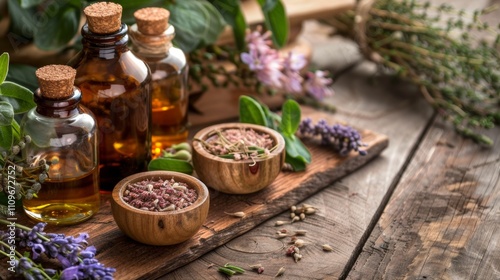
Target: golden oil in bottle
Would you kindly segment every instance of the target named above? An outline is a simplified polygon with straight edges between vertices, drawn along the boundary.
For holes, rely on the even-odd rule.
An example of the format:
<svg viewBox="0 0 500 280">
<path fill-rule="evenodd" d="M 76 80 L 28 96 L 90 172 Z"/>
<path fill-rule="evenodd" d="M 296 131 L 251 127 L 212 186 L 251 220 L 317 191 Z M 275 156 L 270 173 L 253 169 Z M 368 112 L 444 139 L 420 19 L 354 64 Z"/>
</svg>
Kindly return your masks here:
<svg viewBox="0 0 500 280">
<path fill-rule="evenodd" d="M 133 53 L 147 63 L 150 68 L 152 76 L 152 157 L 160 156 L 162 150 L 174 144 L 185 142 L 188 137 L 188 90 L 187 86 L 188 78 L 188 66 L 186 57 L 182 50 L 172 46 L 172 41 L 175 36 L 175 28 L 168 23 L 170 14 L 168 10 L 161 8 L 144 8 L 133 13 L 137 23 L 130 27 L 130 31 Z"/>
<path fill-rule="evenodd" d="M 73 224 L 86 220 L 99 211 L 100 202 L 97 139 L 97 125 L 93 115 L 89 110 L 80 104 L 81 96 L 80 90 L 73 86 L 76 72 L 72 67 L 61 65 L 50 65 L 40 68 L 36 72 L 40 87 L 35 94 L 36 108 L 27 112 L 21 123 L 22 134 L 31 136 L 31 140 L 23 151 L 23 156 L 32 161 L 32 165 L 48 164 L 48 178 L 41 183 L 41 188 L 36 197 L 29 199 L 23 199 L 23 207 L 25 212 L 30 218 L 43 222 L 62 225 Z"/>
<path fill-rule="evenodd" d="M 151 76 L 147 65 L 130 51 L 127 45 L 128 41 L 128 26 L 121 22 L 122 7 L 118 4 L 109 2 L 99 2 L 88 6 L 84 10 L 87 20 L 81 30 L 83 50 L 68 64 L 77 70 L 75 85 L 81 89 L 83 94 L 82 103 L 92 111 L 97 118 L 99 135 L 100 183 L 101 189 L 110 191 L 122 179 L 130 175 L 146 170 L 148 162 L 151 158 Z"/>
</svg>

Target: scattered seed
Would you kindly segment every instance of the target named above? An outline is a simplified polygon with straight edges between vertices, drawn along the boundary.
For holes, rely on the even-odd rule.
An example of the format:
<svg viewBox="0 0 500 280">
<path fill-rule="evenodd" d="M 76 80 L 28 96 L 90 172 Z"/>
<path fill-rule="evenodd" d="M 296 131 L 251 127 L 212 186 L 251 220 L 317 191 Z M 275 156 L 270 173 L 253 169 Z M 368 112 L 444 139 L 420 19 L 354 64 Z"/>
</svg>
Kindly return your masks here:
<svg viewBox="0 0 500 280">
<path fill-rule="evenodd" d="M 293 206 L 291 206 L 290 210 L 291 212 L 295 212 L 297 208 L 294 204 Z"/>
<path fill-rule="evenodd" d="M 236 212 L 232 213 L 224 212 L 226 214 L 231 216 L 241 218 L 243 218 L 247 215 L 243 212 Z"/>
<path fill-rule="evenodd" d="M 294 242 L 298 239 L 297 238 L 296 236 L 292 236 L 289 243 L 290 244 L 296 243 Z"/>
<path fill-rule="evenodd" d="M 282 229 L 278 232 L 285 233 L 287 233 L 287 230 L 286 229 Z"/>
<path fill-rule="evenodd" d="M 299 216 L 300 220 L 304 220 L 305 218 L 305 214 L 303 213 L 302 212 Z"/>
<path fill-rule="evenodd" d="M 277 232 L 277 237 L 275 238 L 280 239 L 281 239 L 288 236 L 288 234 L 279 232 Z"/>
<path fill-rule="evenodd" d="M 285 224 L 288 222 L 282 221 L 276 221 L 275 224 L 275 226 L 280 226 Z"/>
<path fill-rule="evenodd" d="M 314 208 L 306 208 L 304 213 L 308 215 L 314 214 L 316 211 L 316 209 Z"/>
<path fill-rule="evenodd" d="M 298 247 L 299 248 L 305 246 L 305 244 L 304 240 L 300 239 L 298 239 L 294 242 L 294 246 Z"/>
<path fill-rule="evenodd" d="M 290 217 L 292 220 L 295 216 L 296 218 L 296 214 L 292 212 L 291 214 L 290 212 Z"/>
<path fill-rule="evenodd" d="M 333 249 L 330 245 L 326 244 L 322 245 L 323 252 L 324 251 L 329 252 L 333 251 Z"/>
<path fill-rule="evenodd" d="M 293 223 L 300 220 L 301 219 L 297 216 L 293 217 L 293 218 L 291 222 L 292 223 Z"/>
<path fill-rule="evenodd" d="M 294 234 L 298 236 L 302 236 L 306 235 L 307 231 L 308 230 L 298 230 L 294 231 Z"/>
<path fill-rule="evenodd" d="M 279 277 L 283 275 L 285 271 L 285 267 L 281 267 L 275 276 L 275 277 Z"/>
<path fill-rule="evenodd" d="M 302 255 L 298 253 L 294 253 L 293 256 L 294 260 L 296 263 L 301 260 L 302 256 Z"/>
<path fill-rule="evenodd" d="M 306 203 L 302 204 L 302 207 L 306 209 L 307 208 L 313 208 L 314 210 L 315 207 L 309 204 L 304 204 Z"/>
<path fill-rule="evenodd" d="M 259 274 L 262 274 L 264 271 L 264 267 L 260 264 L 254 264 L 256 265 L 251 265 L 250 268 L 255 271 Z"/>
</svg>

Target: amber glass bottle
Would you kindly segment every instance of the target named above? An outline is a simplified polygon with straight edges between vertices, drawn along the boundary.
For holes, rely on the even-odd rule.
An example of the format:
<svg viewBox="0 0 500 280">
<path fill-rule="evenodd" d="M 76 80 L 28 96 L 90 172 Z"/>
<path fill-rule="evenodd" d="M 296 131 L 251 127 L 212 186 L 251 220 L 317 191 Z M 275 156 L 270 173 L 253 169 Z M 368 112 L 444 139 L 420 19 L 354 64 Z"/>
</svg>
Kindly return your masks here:
<svg viewBox="0 0 500 280">
<path fill-rule="evenodd" d="M 188 78 L 188 66 L 185 55 L 181 49 L 172 46 L 172 41 L 175 35 L 174 26 L 168 24 L 170 12 L 162 8 L 144 8 L 133 13 L 137 23 L 130 27 L 130 35 L 132 43 L 132 51 L 149 65 L 152 75 L 152 153 L 154 157 L 160 155 L 162 150 L 174 144 L 185 142 L 188 136 L 188 118 L 187 114 L 188 102 L 187 82 Z"/>
<path fill-rule="evenodd" d="M 99 180 L 97 138 L 97 127 L 96 122 L 90 110 L 80 105 L 81 93 L 79 89 L 73 86 L 76 71 L 71 67 L 62 65 L 50 65 L 40 68 L 36 72 L 40 87 L 35 94 L 35 100 L 37 107 L 29 111 L 24 117 L 21 123 L 22 134 L 30 136 L 32 140 L 23 151 L 26 158 L 33 160 L 33 164 L 37 165 L 44 161 L 49 165 L 48 178 L 43 182 L 36 198 L 28 200 L 23 200 L 23 206 L 27 215 L 35 220 L 55 224 L 73 224 L 86 220 L 99 210 Z"/>
<path fill-rule="evenodd" d="M 121 23 L 121 5 L 109 2 L 98 2 L 85 8 L 84 12 L 87 18 L 87 22 L 81 29 L 83 47 L 82 51 L 68 63 L 77 70 L 75 85 L 81 89 L 83 97 L 81 102 L 94 113 L 98 121 L 99 135 L 100 169 L 101 188 L 105 190 L 111 190 L 118 181 L 129 175 L 145 170 L 151 157 L 151 110 L 150 87 L 151 77 L 147 65 L 133 54 L 127 47 L 128 39 L 128 29 L 126 25 Z"/>
</svg>

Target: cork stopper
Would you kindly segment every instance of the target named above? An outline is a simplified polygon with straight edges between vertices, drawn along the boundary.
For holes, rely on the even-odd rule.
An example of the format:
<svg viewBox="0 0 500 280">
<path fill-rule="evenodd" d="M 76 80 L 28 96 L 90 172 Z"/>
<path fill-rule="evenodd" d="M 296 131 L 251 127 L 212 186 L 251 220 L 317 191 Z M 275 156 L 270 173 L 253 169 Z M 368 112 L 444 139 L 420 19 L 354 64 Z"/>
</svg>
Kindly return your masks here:
<svg viewBox="0 0 500 280">
<path fill-rule="evenodd" d="M 151 7 L 149 8 L 145 8 L 137 10 L 134 14 L 138 29 L 140 32 L 146 35 L 159 35 L 163 33 L 167 29 L 169 20 L 170 12 L 163 8 Z"/>
<path fill-rule="evenodd" d="M 72 96 L 74 87 L 73 87 L 76 74 L 76 70 L 69 66 L 63 65 L 47 65 L 36 70 L 35 74 L 38 80 L 41 94 L 44 98 L 53 99 L 65 99 Z"/>
<path fill-rule="evenodd" d="M 122 6 L 118 4 L 109 2 L 98 2 L 88 6 L 84 10 L 84 14 L 86 15 L 89 29 L 92 32 L 98 34 L 110 34 L 118 31 L 121 26 Z"/>
</svg>

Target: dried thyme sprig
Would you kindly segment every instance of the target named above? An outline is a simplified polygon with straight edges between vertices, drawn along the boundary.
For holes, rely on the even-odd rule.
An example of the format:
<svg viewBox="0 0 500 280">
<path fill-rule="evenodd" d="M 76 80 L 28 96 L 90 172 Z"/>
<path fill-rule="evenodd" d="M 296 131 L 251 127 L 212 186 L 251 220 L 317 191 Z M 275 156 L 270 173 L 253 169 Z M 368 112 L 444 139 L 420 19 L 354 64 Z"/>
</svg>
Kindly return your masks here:
<svg viewBox="0 0 500 280">
<path fill-rule="evenodd" d="M 3 151 L 0 155 L 0 166 L 2 166 L 0 174 L 0 192 L 8 192 L 10 187 L 14 187 L 15 191 L 15 198 L 19 199 L 23 198 L 28 199 L 34 198 L 41 188 L 41 184 L 47 179 L 49 166 L 45 160 L 41 160 L 35 164 L 31 159 L 22 158 L 22 151 L 31 141 L 30 136 L 26 136 L 16 144 L 12 146 L 8 151 Z"/>
<path fill-rule="evenodd" d="M 458 132 L 482 144 L 491 145 L 493 141 L 486 136 L 478 134 L 474 129 L 481 128 L 488 129 L 500 124 L 500 56 L 497 49 L 500 42 L 500 35 L 497 30 L 496 37 L 492 43 L 477 40 L 471 36 L 471 31 L 476 31 L 476 34 L 495 29 L 480 21 L 480 16 L 492 10 L 491 8 L 475 12 L 468 17 L 463 10 L 459 11 L 446 4 L 433 8 L 429 2 L 424 3 L 412 0 L 379 0 L 377 1 L 358 1 L 357 9 L 343 13 L 330 21 L 340 32 L 353 38 L 357 41 L 363 54 L 380 65 L 397 73 L 398 76 L 410 81 L 418 86 L 426 99 L 447 120 L 452 122 Z"/>
</svg>

